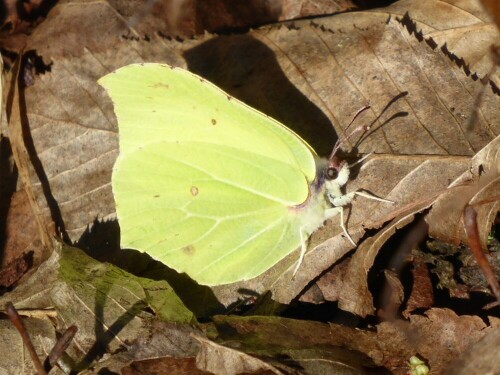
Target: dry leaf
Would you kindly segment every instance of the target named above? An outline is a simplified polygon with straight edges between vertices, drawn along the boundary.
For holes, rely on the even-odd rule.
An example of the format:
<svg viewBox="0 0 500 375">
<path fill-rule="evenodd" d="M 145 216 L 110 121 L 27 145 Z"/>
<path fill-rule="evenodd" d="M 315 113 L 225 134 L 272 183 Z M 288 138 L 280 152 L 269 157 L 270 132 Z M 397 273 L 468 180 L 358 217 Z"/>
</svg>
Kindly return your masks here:
<svg viewBox="0 0 500 375">
<path fill-rule="evenodd" d="M 323 323 L 274 317 L 244 317 L 218 316 L 214 317 L 214 323 L 218 333 L 217 339 L 224 343 L 230 343 L 239 349 L 251 353 L 266 353 L 268 357 L 281 353 L 280 348 L 284 347 L 288 350 L 302 350 L 313 347 L 331 351 L 330 358 L 335 358 L 335 347 L 339 346 L 350 351 L 352 355 L 361 352 L 371 359 L 376 366 L 383 366 L 396 374 L 405 374 L 409 358 L 417 354 L 429 364 L 432 374 L 440 374 L 449 363 L 483 337 L 496 330 L 494 323 L 487 325 L 477 316 L 458 316 L 449 309 L 431 309 L 423 316 L 411 316 L 410 322 L 399 320 L 377 324 L 377 332 L 357 329 L 335 324 L 327 325 Z M 370 367 L 370 361 L 357 356 L 357 364 Z M 348 354 L 343 360 L 349 363 Z"/>
<path fill-rule="evenodd" d="M 239 351 L 219 345 L 203 337 L 195 336 L 201 345 L 201 349 L 196 358 L 196 363 L 198 368 L 210 373 L 225 375 L 235 375 L 243 373 L 274 374 L 285 374 L 272 366 L 261 360 Z"/>
<path fill-rule="evenodd" d="M 121 369 L 121 375 L 147 375 L 151 374 L 160 375 L 164 374 L 167 375 L 184 375 L 186 374 L 195 375 L 214 374 L 212 373 L 200 370 L 196 366 L 196 357 L 182 358 L 162 357 L 160 358 L 150 359 L 132 362 L 130 365 Z"/>
<path fill-rule="evenodd" d="M 411 312 L 418 309 L 427 309 L 433 306 L 434 300 L 432 281 L 427 265 L 418 255 L 413 257 L 412 267 L 413 283 L 411 293 L 407 303 L 407 305 L 403 313 L 405 317 L 409 317 Z"/>
<path fill-rule="evenodd" d="M 50 254 L 41 242 L 38 230 L 31 206 L 24 190 L 19 190 L 13 194 L 9 201 L 10 205 L 6 216 L 5 239 L 3 246 L 2 266 L 16 258 L 24 254 L 31 254 L 32 259 L 30 266 L 40 264 L 41 261 L 47 259 Z"/>
<path fill-rule="evenodd" d="M 444 374 L 449 375 L 493 375 L 498 373 L 498 368 L 500 361 L 500 355 L 498 349 L 500 346 L 500 328 L 496 328 L 488 333 L 483 338 L 473 345 L 456 360 L 452 362 L 450 366 L 445 369 Z"/>
<path fill-rule="evenodd" d="M 0 321 L 0 352 L 5 354 L 1 357 L 0 366 L 0 373 L 5 375 L 10 374 L 34 374 L 36 370 L 32 362 L 30 357 L 27 353 L 20 335 L 11 322 L 4 319 Z M 56 341 L 56 333 L 52 323 L 49 319 L 24 318 L 23 322 L 26 327 L 27 331 L 31 336 L 33 343 L 39 358 L 45 358 L 48 354 Z"/>
<path fill-rule="evenodd" d="M 475 343 L 495 329 L 491 326 L 487 326 L 481 318 L 474 316 L 459 316 L 449 309 L 438 309 L 434 308 L 427 311 L 424 316 L 414 315 L 410 317 L 409 325 L 396 322 L 384 322 L 378 325 L 377 330 L 380 344 L 386 351 L 394 353 L 408 353 L 412 356 L 416 353 L 428 363 L 431 370 L 430 374 L 441 374 L 450 362 Z M 389 367 L 397 366 L 398 356 L 392 357 L 385 357 L 385 365 Z"/>
<path fill-rule="evenodd" d="M 464 169 L 464 173 L 454 180 L 447 192 L 439 197 L 434 204 L 426 220 L 429 224 L 429 231 L 431 236 L 445 242 L 457 245 L 461 243 L 467 244 L 468 240 L 465 232 L 462 218 L 464 209 L 467 204 L 473 205 L 477 212 L 477 219 L 480 237 L 482 244 L 486 249 L 486 242 L 494 220 L 500 208 L 499 200 L 480 205 L 480 201 L 496 196 L 500 196 L 500 135 L 473 157 L 468 168 Z"/>
<path fill-rule="evenodd" d="M 114 352 L 143 335 L 153 317 L 152 310 L 157 319 L 188 325 L 194 321 L 192 313 L 186 309 L 166 281 L 156 281 L 133 276 L 113 265 L 96 261 L 78 249 L 62 246 L 58 242 L 51 257 L 39 267 L 38 271 L 12 292 L 0 297 L 0 305 L 4 305 L 7 301 L 12 301 L 18 309 L 53 307 L 57 312 L 55 322 L 58 329 L 64 330 L 70 325 L 77 325 L 78 331 L 68 350 L 74 361 L 71 367 L 76 371 L 86 368 L 107 351 Z"/>
</svg>

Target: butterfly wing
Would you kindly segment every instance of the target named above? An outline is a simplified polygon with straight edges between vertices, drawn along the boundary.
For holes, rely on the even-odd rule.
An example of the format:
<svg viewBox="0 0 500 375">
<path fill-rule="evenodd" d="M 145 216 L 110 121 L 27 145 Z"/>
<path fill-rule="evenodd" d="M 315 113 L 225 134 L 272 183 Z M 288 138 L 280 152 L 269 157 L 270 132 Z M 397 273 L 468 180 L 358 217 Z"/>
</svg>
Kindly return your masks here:
<svg viewBox="0 0 500 375">
<path fill-rule="evenodd" d="M 137 64 L 122 68 L 102 78 L 99 83 L 104 86 L 113 100 L 119 126 L 120 154 L 113 170 L 112 184 L 121 231 L 121 247 L 140 249 L 180 272 L 185 272 L 201 284 L 216 285 L 249 279 L 262 273 L 301 245 L 299 230 L 307 219 L 295 207 L 304 203 L 309 195 L 309 185 L 316 173 L 313 151 L 302 139 L 283 125 L 238 101 L 203 79 L 184 70 L 160 64 Z"/>
<path fill-rule="evenodd" d="M 297 170 L 283 163 L 263 156 L 221 145 L 214 147 L 210 144 L 191 142 L 176 143 L 168 142 L 158 142 L 149 144 L 129 154 L 117 162 L 113 176 L 113 185 L 121 231 L 121 247 L 140 249 L 180 272 L 185 272 L 201 284 L 218 285 L 252 278 L 265 271 L 300 245 L 299 227 L 301 218 L 288 208 L 297 203 L 293 200 L 301 186 L 290 181 L 305 181 L 304 176 Z"/>
</svg>

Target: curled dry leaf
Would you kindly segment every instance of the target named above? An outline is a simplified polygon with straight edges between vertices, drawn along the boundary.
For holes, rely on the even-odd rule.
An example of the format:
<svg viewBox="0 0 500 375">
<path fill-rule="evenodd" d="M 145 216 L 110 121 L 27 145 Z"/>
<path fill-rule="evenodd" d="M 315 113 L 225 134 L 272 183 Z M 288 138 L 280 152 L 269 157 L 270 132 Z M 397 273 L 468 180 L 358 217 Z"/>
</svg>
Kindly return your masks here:
<svg viewBox="0 0 500 375">
<path fill-rule="evenodd" d="M 401 157 L 389 164 L 386 168 L 391 168 L 391 172 L 387 172 L 382 181 L 388 185 L 392 179 L 395 187 L 387 197 L 396 202 L 401 202 L 401 207 L 390 214 L 398 216 L 393 219 L 373 237 L 368 238 L 361 244 L 353 255 L 343 280 L 344 287 L 341 291 L 339 301 L 339 307 L 345 310 L 363 316 L 374 314 L 373 300 L 368 287 L 367 276 L 381 248 L 396 231 L 412 222 L 415 218 L 415 214 L 430 206 L 437 196 L 445 190 L 449 179 L 455 178 L 467 165 L 465 158 L 434 157 L 430 158 Z M 383 170 L 383 160 L 374 159 L 375 167 L 370 169 L 376 171 Z M 355 218 L 354 205 L 352 218 Z M 424 190 L 426 195 L 421 195 Z"/>
<path fill-rule="evenodd" d="M 467 234 L 464 229 L 463 214 L 466 205 L 473 205 L 477 213 L 477 221 L 479 228 L 479 233 L 482 246 L 485 250 L 487 238 L 491 231 L 492 224 L 500 208 L 500 200 L 492 201 L 484 204 L 480 202 L 495 196 L 500 196 L 500 136 L 494 139 L 471 159 L 470 164 L 458 178 L 453 181 L 447 191 L 436 200 L 426 220 L 429 225 L 429 232 L 431 236 L 445 242 L 457 245 L 461 243 L 468 244 Z"/>
<path fill-rule="evenodd" d="M 375 313 L 371 296 L 368 289 L 367 275 L 374 262 L 380 248 L 397 229 L 406 225 L 413 220 L 415 214 L 432 205 L 431 212 L 427 218 L 430 227 L 431 235 L 436 236 L 437 229 L 448 235 L 445 239 L 451 242 L 457 242 L 457 233 L 463 233 L 462 215 L 463 209 L 468 202 L 476 195 L 475 199 L 482 199 L 500 193 L 497 189 L 500 181 L 498 177 L 499 153 L 498 137 L 481 151 L 469 163 L 465 158 L 455 159 L 455 163 L 451 163 L 451 159 L 436 158 L 432 164 L 430 159 L 408 172 L 408 178 L 400 178 L 401 188 L 396 191 L 407 195 L 400 198 L 413 202 L 405 206 L 406 212 L 402 209 L 395 211 L 399 213 L 396 219 L 380 231 L 375 236 L 364 241 L 353 256 L 343 281 L 345 286 L 342 290 L 339 300 L 339 306 L 343 309 L 362 316 Z M 493 202 L 480 208 L 487 223 L 482 223 L 482 236 L 488 236 L 493 221 L 500 206 L 499 202 Z M 471 175 L 469 171 L 474 169 L 479 170 L 477 166 L 478 159 L 484 161 L 483 167 L 486 177 L 479 177 L 480 183 L 472 183 L 466 179 Z M 444 184 L 455 180 L 446 191 Z M 423 191 L 427 194 L 427 199 L 418 196 Z M 461 240 L 467 242 L 466 236 L 460 236 Z M 398 201 L 389 193 L 388 198 Z M 479 186 L 485 186 L 480 188 L 481 194 L 477 191 Z M 486 164 L 485 157 L 490 161 Z M 469 172 L 460 174 L 464 170 Z M 460 187 L 460 183 L 467 185 Z M 407 181 L 406 185 L 402 184 Z"/>
</svg>

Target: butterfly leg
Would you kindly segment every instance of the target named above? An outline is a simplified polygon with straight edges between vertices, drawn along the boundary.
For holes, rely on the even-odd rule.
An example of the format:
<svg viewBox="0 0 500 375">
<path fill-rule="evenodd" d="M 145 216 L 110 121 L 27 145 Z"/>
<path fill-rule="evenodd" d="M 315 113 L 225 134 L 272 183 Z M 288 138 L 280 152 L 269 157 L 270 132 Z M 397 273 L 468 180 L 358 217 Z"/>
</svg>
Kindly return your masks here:
<svg viewBox="0 0 500 375">
<path fill-rule="evenodd" d="M 304 231 L 304 228 L 301 227 L 299 230 L 300 239 L 301 243 L 301 252 L 298 260 L 293 273 L 293 277 L 296 274 L 299 268 L 303 261 L 305 254 L 307 250 L 307 235 Z"/>
<path fill-rule="evenodd" d="M 325 213 L 325 220 L 327 220 L 337 215 L 338 214 L 340 214 L 340 225 L 343 231 L 343 232 L 349 240 L 355 247 L 357 245 L 349 234 L 344 224 L 344 217 L 343 210 L 344 210 L 343 206 L 337 206 L 339 207 L 334 207 L 326 210 Z"/>
<path fill-rule="evenodd" d="M 374 200 L 387 203 L 391 203 L 394 204 L 395 202 L 393 201 L 377 197 L 371 194 L 364 192 L 359 191 L 355 191 L 354 194 L 357 195 L 361 196 L 365 198 Z"/>
</svg>

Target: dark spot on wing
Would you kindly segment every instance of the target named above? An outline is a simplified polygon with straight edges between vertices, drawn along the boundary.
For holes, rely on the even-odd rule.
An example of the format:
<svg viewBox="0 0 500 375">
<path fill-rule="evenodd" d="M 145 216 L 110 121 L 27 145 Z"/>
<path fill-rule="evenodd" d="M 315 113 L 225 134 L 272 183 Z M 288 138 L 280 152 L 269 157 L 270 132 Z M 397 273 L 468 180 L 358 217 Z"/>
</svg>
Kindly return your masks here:
<svg viewBox="0 0 500 375">
<path fill-rule="evenodd" d="M 216 125 L 217 122 L 216 119 L 211 119 L 211 121 L 212 125 Z"/>
<path fill-rule="evenodd" d="M 151 85 L 151 88 L 161 88 L 168 89 L 171 87 L 167 84 L 163 83 L 156 83 Z"/>
<path fill-rule="evenodd" d="M 152 197 L 157 198 L 161 197 L 159 196 L 161 195 L 155 195 Z"/>
<path fill-rule="evenodd" d="M 190 190 L 191 195 L 193 196 L 197 196 L 199 192 L 199 190 L 196 186 L 192 186 Z"/>
<path fill-rule="evenodd" d="M 196 250 L 194 246 L 195 245 L 190 245 L 183 247 L 182 250 L 185 254 L 190 256 L 194 255 L 194 254 Z"/>
</svg>

